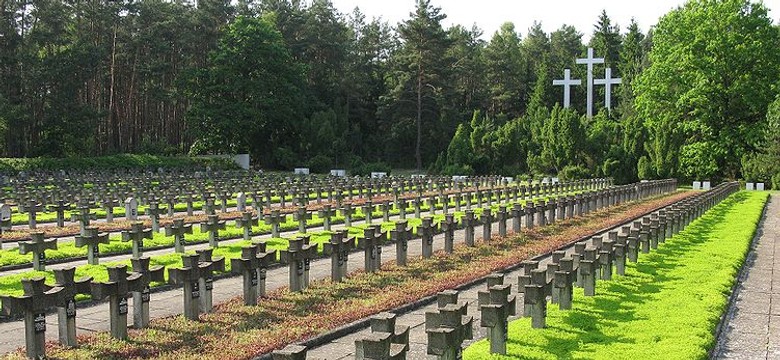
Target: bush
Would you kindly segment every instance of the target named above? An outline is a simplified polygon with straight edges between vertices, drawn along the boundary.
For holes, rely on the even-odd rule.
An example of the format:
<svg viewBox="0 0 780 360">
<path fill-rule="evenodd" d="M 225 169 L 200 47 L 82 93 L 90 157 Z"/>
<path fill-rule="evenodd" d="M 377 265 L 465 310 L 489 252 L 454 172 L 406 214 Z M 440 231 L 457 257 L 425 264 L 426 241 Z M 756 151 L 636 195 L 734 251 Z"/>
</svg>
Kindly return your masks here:
<svg viewBox="0 0 780 360">
<path fill-rule="evenodd" d="M 589 170 L 582 166 L 576 166 L 570 165 L 565 167 L 558 175 L 562 180 L 573 180 L 589 178 L 593 175 Z"/>
<path fill-rule="evenodd" d="M 48 171 L 67 170 L 71 171 L 92 170 L 152 169 L 161 168 L 171 169 L 195 167 L 210 167 L 215 170 L 237 169 L 237 167 L 230 159 L 216 158 L 181 157 L 168 157 L 149 155 L 122 154 L 113 156 L 95 157 L 49 158 L 0 158 L 0 173 L 14 174 L 23 171 Z"/>
<path fill-rule="evenodd" d="M 334 163 L 330 157 L 325 155 L 319 154 L 309 160 L 308 165 L 311 172 L 316 173 L 327 173 L 331 169 L 333 169 Z"/>
<path fill-rule="evenodd" d="M 352 162 L 350 172 L 354 175 L 361 176 L 365 176 L 369 175 L 373 172 L 384 172 L 389 175 L 391 172 L 391 166 L 383 162 L 365 163 L 359 158 L 355 158 Z"/>
</svg>

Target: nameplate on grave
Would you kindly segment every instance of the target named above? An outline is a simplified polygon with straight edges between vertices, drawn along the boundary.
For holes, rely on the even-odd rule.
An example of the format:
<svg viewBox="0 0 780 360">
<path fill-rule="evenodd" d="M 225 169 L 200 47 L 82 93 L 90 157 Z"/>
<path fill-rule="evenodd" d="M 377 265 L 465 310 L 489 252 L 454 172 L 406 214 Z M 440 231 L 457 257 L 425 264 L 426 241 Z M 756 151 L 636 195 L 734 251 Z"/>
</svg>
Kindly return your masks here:
<svg viewBox="0 0 780 360">
<path fill-rule="evenodd" d="M 119 301 L 119 306 L 118 311 L 119 315 L 123 315 L 128 313 L 128 303 L 127 299 L 124 299 L 124 298 Z"/>
</svg>

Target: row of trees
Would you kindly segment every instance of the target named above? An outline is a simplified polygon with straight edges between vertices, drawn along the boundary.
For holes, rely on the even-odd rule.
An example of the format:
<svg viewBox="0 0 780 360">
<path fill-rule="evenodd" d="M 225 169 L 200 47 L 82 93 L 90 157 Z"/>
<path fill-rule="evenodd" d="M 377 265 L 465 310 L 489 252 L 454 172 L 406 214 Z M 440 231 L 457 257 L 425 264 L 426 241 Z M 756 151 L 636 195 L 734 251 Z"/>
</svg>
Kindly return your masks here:
<svg viewBox="0 0 780 360">
<path fill-rule="evenodd" d="M 749 155 L 765 143 L 767 107 L 776 94 L 778 29 L 771 22 L 763 5 L 743 0 L 693 0 L 665 16 L 652 33 L 643 33 L 633 21 L 622 31 L 604 12 L 597 20 L 588 43 L 582 43 L 583 34 L 569 25 L 547 34 L 538 23 L 522 34 L 509 22 L 485 42 L 480 28 L 442 27 L 446 15 L 427 0 L 419 0 L 409 19 L 395 25 L 363 16 L 359 10 L 341 15 L 328 0 L 305 2 L 294 0 L 202 0 L 194 4 L 148 0 L 74 3 L 55 0 L 0 0 L 0 128 L 5 156 L 70 156 L 136 152 L 170 153 L 249 152 L 266 168 L 287 168 L 307 164 L 322 171 L 332 166 L 366 168 L 379 161 L 398 167 L 415 167 L 455 173 L 557 173 L 613 176 L 623 181 L 666 176 L 699 177 L 740 176 L 755 160 Z M 558 108 L 563 89 L 551 85 L 569 67 L 576 78 L 585 78 L 585 68 L 574 63 L 591 46 L 624 81 L 613 96 L 614 109 L 587 120 L 579 114 L 585 110 L 585 92 L 578 87 L 573 94 L 571 111 Z"/>
</svg>

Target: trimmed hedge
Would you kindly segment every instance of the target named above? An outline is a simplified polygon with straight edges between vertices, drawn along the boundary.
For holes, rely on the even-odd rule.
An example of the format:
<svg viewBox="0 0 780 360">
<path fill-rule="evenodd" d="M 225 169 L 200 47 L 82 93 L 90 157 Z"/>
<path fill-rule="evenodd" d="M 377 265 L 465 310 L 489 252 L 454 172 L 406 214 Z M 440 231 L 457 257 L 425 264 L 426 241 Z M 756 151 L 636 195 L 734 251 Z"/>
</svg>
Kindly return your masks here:
<svg viewBox="0 0 780 360">
<path fill-rule="evenodd" d="M 238 168 L 231 160 L 218 158 L 176 157 L 170 157 L 150 155 L 122 154 L 113 156 L 95 157 L 49 158 L 0 158 L 0 173 L 16 173 L 22 171 L 83 170 L 112 170 L 131 169 L 182 168 L 199 167 L 204 168 L 208 166 L 215 170 L 229 170 Z"/>
</svg>

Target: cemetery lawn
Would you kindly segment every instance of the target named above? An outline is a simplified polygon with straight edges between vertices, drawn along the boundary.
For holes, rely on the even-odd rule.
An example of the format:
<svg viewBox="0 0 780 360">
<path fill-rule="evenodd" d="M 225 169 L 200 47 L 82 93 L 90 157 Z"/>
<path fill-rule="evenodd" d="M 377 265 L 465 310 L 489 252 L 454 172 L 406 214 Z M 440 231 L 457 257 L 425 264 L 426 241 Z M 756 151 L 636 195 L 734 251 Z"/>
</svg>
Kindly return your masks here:
<svg viewBox="0 0 780 360">
<path fill-rule="evenodd" d="M 475 248 L 459 243 L 451 256 L 439 251 L 430 259 L 410 258 L 407 268 L 384 264 L 382 271 L 372 274 L 354 271 L 345 282 L 335 284 L 325 280 L 312 282 L 311 287 L 301 293 L 291 293 L 285 288 L 270 292 L 266 298 L 260 299 L 258 306 L 245 307 L 239 297 L 215 307 L 214 313 L 201 315 L 201 322 L 186 321 L 182 316 L 154 319 L 148 329 L 130 331 L 130 340 L 125 342 L 111 339 L 107 332 L 79 337 L 80 346 L 75 349 L 66 349 L 53 343 L 46 346 L 49 357 L 67 359 L 116 359 L 139 358 L 188 359 L 249 359 L 301 340 L 325 333 L 338 327 L 380 312 L 390 310 L 444 290 L 453 288 L 536 255 L 550 251 L 609 226 L 614 226 L 660 206 L 664 206 L 689 196 L 693 192 L 679 192 L 637 203 L 629 203 L 595 212 L 584 217 L 558 222 L 550 226 L 528 230 L 502 238 L 495 236 L 488 245 L 480 240 Z M 23 352 L 8 354 L 8 358 L 23 358 Z"/>
<path fill-rule="evenodd" d="M 745 259 L 768 197 L 765 192 L 740 192 L 733 195 L 694 222 L 684 231 L 665 242 L 649 254 L 641 254 L 637 264 L 628 263 L 625 277 L 613 277 L 613 281 L 597 281 L 596 297 L 585 297 L 582 289 L 575 289 L 572 311 L 562 311 L 554 304 L 548 304 L 547 329 L 531 329 L 530 318 L 521 318 L 509 324 L 508 356 L 490 355 L 487 339 L 477 342 L 464 351 L 464 359 L 614 359 L 706 359 L 716 340 L 714 336 L 715 329 L 728 304 L 728 297 L 738 272 Z"/>
</svg>

